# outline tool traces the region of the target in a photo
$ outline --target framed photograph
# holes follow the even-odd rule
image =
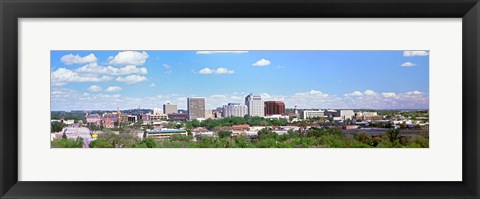
[[[479,198],[478,73],[480,6],[476,0],[454,2],[444,0],[382,1],[216,1],[210,0],[188,1],[90,1],[86,0],[46,1],[1,1],[1,120],[0,198],[283,198]]]

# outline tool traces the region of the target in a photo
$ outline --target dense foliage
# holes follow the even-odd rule
[[[186,122],[186,128],[189,129],[200,127],[204,127],[210,130],[212,130],[216,128],[214,127],[227,126],[247,124],[251,126],[278,126],[287,125],[288,121],[277,119],[269,119],[262,117],[256,117],[258,116],[252,117],[246,116],[244,117],[230,117],[218,119],[212,119],[210,118],[202,121],[194,120]]]
[[[129,133],[122,133],[118,134],[110,133],[106,133],[100,134],[98,138],[90,143],[90,148],[429,148],[429,136],[425,134],[413,136],[402,136],[398,130],[390,130],[385,133],[373,136],[367,133],[363,132],[352,134],[344,134],[338,129],[323,129],[313,128],[302,132],[290,130],[287,134],[280,135],[266,128],[258,131],[258,136],[252,137],[244,135],[232,136],[230,131],[224,131],[220,132],[215,136],[196,136],[198,137],[179,135],[174,135],[169,138],[171,139],[157,140],[150,138],[141,139]],[[75,140],[61,139],[52,141],[52,147],[58,147],[69,148],[82,147],[82,140]]]
[[[61,139],[53,140],[51,143],[51,147],[54,148],[82,148],[83,144],[83,140],[81,138],[75,139],[71,139],[63,138]]]
[[[62,131],[62,130],[66,125],[60,122],[58,122],[54,121],[56,122],[51,122],[51,132],[53,133]]]

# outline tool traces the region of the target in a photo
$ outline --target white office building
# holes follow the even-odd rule
[[[355,115],[353,110],[326,110],[324,113],[326,117],[332,118],[334,120],[345,120],[349,119],[351,120],[354,116]]]
[[[324,111],[320,110],[304,110],[303,113],[303,119],[305,120],[309,118],[324,117],[325,117],[325,115]]]
[[[265,107],[264,102],[262,99],[261,95],[255,95],[251,93],[245,97],[245,104],[247,107],[247,111],[249,116],[253,117],[254,116],[264,117],[265,115],[264,111]]]
[[[222,114],[223,117],[243,117],[248,114],[248,109],[246,105],[243,105],[239,103],[229,103],[228,105],[224,105],[223,107]]]

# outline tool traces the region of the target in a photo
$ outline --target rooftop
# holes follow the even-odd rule
[[[151,130],[147,131],[147,133],[152,134],[170,133],[185,133],[186,131],[187,130],[177,129],[163,129],[159,130]]]

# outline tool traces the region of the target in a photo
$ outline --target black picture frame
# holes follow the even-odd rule
[[[115,1],[103,0],[0,0],[1,33],[0,42],[0,79],[0,194],[1,198],[479,198],[479,101],[479,95],[480,5],[477,0],[296,0],[140,0],[119,0]],[[176,17],[195,18],[199,17],[228,18],[242,17],[251,18],[314,18],[318,17],[337,18],[462,18],[463,61],[462,70],[463,147],[463,182],[272,182],[36,182],[18,181],[18,121],[18,18],[93,18],[131,18]]]

